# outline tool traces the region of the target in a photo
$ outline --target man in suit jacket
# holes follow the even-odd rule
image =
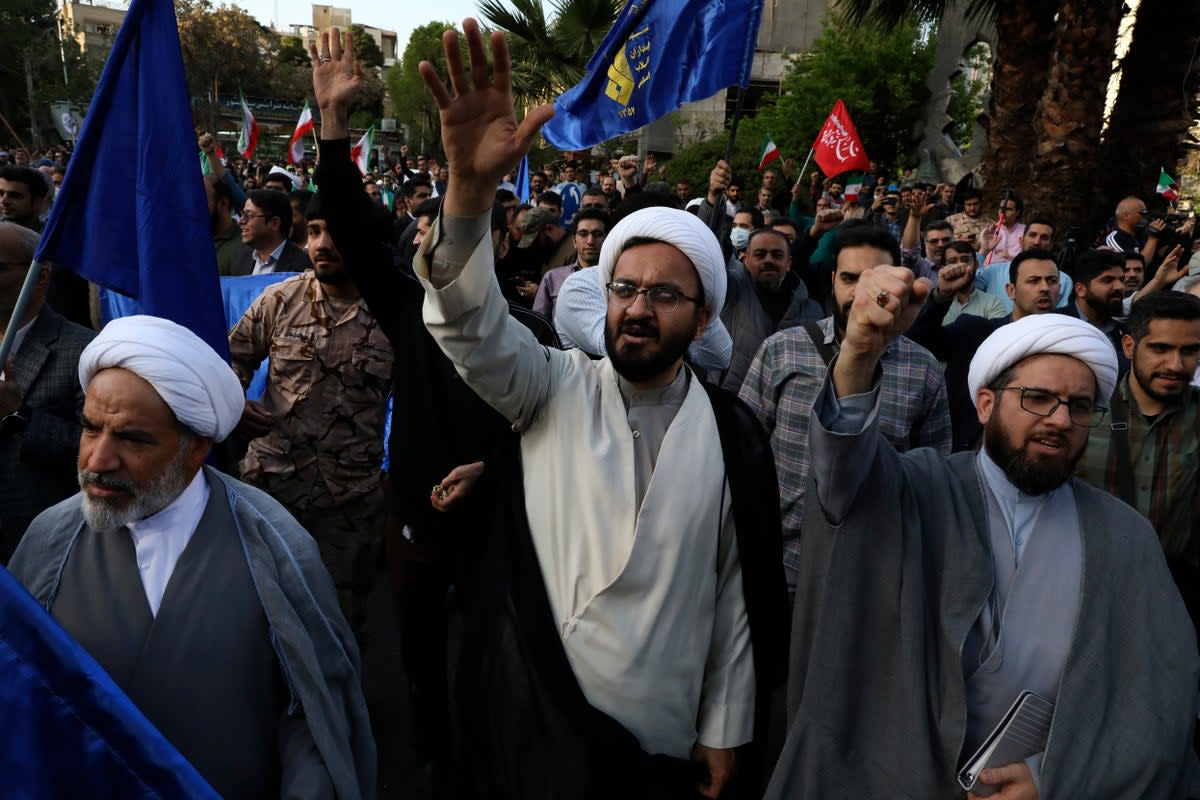
[[[240,221],[242,242],[248,247],[234,262],[227,272],[222,270],[219,274],[235,276],[256,275],[277,272],[302,272],[311,268],[312,264],[307,254],[288,239],[292,226],[293,210],[287,194],[266,189],[250,191]]]
[[[84,401],[77,374],[79,354],[96,333],[68,321],[44,304],[52,270],[42,265],[30,305],[18,325],[17,339],[8,363],[0,371],[0,563],[6,563],[31,520],[44,509],[77,492],[76,465],[80,428],[77,420]],[[14,223],[0,222],[0,336],[9,322],[19,290],[38,243],[38,234]]]

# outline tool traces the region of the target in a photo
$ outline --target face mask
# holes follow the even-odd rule
[[[750,237],[750,232],[740,228],[733,228],[730,233],[730,240],[736,250],[740,250],[747,247]]]

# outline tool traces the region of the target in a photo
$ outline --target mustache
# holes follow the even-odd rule
[[[645,336],[657,339],[659,336],[659,330],[657,325],[648,322],[636,321],[626,321],[621,323],[618,329],[618,335],[623,334],[628,334],[634,336]]]
[[[122,491],[133,493],[136,487],[132,481],[122,479],[108,474],[92,472],[84,469],[78,469],[78,479],[81,488],[91,484],[102,488]]]

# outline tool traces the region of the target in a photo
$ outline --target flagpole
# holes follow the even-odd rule
[[[28,308],[30,299],[36,286],[41,266],[35,258],[31,263],[17,299],[0,345],[0,372],[6,363],[13,346],[20,323]],[[11,380],[16,376],[6,374],[6,379]]]
[[[796,186],[800,185],[805,171],[815,152],[815,147],[811,147],[809,152],[803,165],[797,176]]]

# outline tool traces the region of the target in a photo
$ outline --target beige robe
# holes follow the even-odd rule
[[[753,662],[728,490],[714,415],[706,394],[689,374],[689,392],[667,432],[641,508],[637,506],[633,435],[613,368],[607,359],[593,362],[582,352],[547,350],[524,327],[512,320],[494,277],[490,241],[480,236],[464,266],[454,263],[465,250],[464,221],[451,219],[452,231],[439,248],[432,276],[428,251],[444,237],[440,219],[418,251],[413,265],[427,292],[424,313],[426,325],[468,384],[520,430],[526,507],[534,545],[567,656],[589,702],[630,729],[647,752],[687,758],[695,741],[714,748],[735,747],[752,739],[754,692]]]

